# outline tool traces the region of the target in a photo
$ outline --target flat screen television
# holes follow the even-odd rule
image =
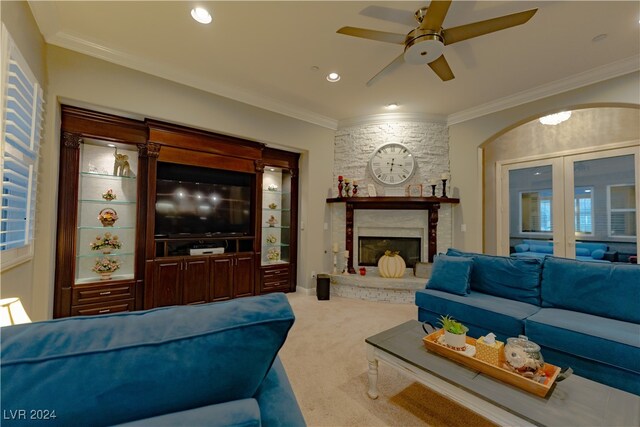
[[[155,237],[204,237],[220,235],[251,235],[251,207],[253,180],[253,175],[244,173],[162,162],[158,162],[155,215]]]

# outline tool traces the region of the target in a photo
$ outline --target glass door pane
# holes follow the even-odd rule
[[[573,230],[568,229],[566,253],[570,256],[575,254],[576,258],[586,260],[601,259],[626,261],[631,256],[637,254],[636,154],[604,157],[602,153],[593,153],[589,155],[572,156],[567,158],[569,169],[573,171],[573,201],[566,201],[573,206],[569,211],[573,218],[567,218],[567,226],[573,225]]]

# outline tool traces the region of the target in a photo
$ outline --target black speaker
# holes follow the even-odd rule
[[[318,300],[330,300],[330,278],[328,274],[318,274],[316,284],[316,292]]]

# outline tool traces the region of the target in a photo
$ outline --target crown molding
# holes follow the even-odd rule
[[[640,70],[640,55],[635,55],[630,57],[583,72],[546,84],[505,97],[449,115],[447,119],[447,125],[449,126],[477,118],[492,113],[521,105],[572,90],[634,72]]]
[[[46,41],[50,44],[82,53],[100,59],[188,86],[259,108],[333,130],[337,130],[337,120],[272,99],[256,95],[240,88],[227,85],[218,84],[209,80],[198,77],[185,70],[169,66],[161,62],[147,60],[135,55],[128,54],[118,50],[113,49],[66,32],[57,32],[54,34],[46,37]]]
[[[342,129],[347,127],[393,122],[409,122],[432,123],[437,123],[446,124],[447,117],[443,115],[430,114],[426,113],[385,113],[366,116],[351,118],[338,121],[338,129]]]

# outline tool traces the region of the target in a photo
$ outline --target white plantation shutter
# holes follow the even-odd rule
[[[31,257],[31,246],[34,236],[37,172],[43,113],[43,91],[3,24],[2,29],[2,66],[0,70],[2,78],[2,122],[0,138],[1,148],[1,186],[2,202],[0,210],[0,254],[3,268]]]

